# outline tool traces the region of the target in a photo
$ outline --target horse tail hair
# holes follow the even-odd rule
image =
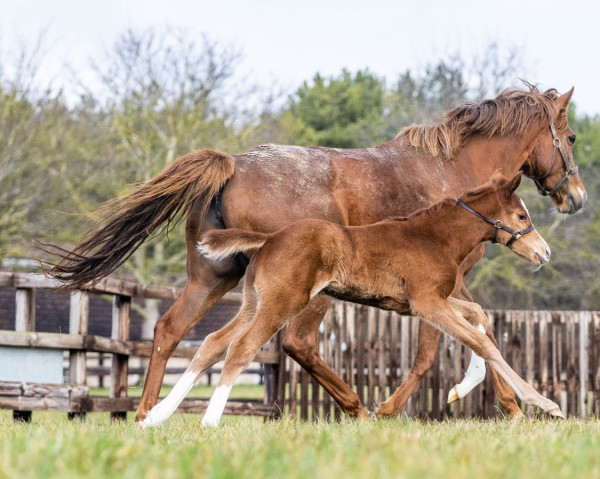
[[[212,199],[234,173],[235,159],[226,153],[206,149],[191,152],[179,158],[155,177],[140,184],[130,193],[107,202],[97,212],[99,219],[96,225],[86,232],[77,246],[71,251],[55,246],[50,246],[52,253],[60,257],[60,261],[46,269],[49,275],[65,282],[65,287],[85,288],[98,282],[125,262],[141,244],[150,238],[166,233],[178,223],[196,200],[202,201],[197,221],[203,222]]]
[[[271,235],[257,232],[252,232],[240,229],[229,229],[225,230],[213,230],[206,233],[198,244],[198,250],[210,260],[220,260],[239,253],[243,253],[261,248]]]

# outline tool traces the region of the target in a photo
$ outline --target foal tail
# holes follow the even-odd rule
[[[229,229],[225,230],[212,230],[206,233],[198,244],[198,250],[210,260],[219,260],[239,253],[243,253],[261,248],[271,235],[269,234],[248,231],[240,229]]]
[[[49,275],[64,281],[67,287],[84,288],[99,281],[126,261],[141,244],[151,237],[163,233],[182,218],[196,199],[200,199],[201,203],[199,222],[203,222],[212,199],[234,173],[235,159],[230,155],[212,150],[204,149],[186,154],[179,158],[154,178],[140,184],[130,193],[122,197],[111,200],[98,211],[100,218],[98,224],[85,233],[81,242],[71,251],[51,245],[52,251],[62,259],[58,264],[54,264],[46,271]]]

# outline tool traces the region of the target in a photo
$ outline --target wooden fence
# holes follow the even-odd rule
[[[30,419],[32,411],[42,410],[67,411],[72,416],[80,416],[88,412],[110,412],[112,418],[124,418],[127,411],[136,410],[139,399],[127,396],[128,360],[132,357],[150,357],[152,342],[129,341],[129,330],[132,298],[150,298],[172,300],[178,296],[177,289],[141,285],[112,279],[105,279],[87,291],[74,291],[70,297],[69,330],[67,334],[39,332],[35,330],[36,290],[59,287],[60,283],[39,275],[0,272],[0,288],[15,290],[16,311],[15,316],[15,331],[0,330],[0,346],[20,348],[47,349],[68,351],[69,363],[67,385],[32,384],[25,382],[0,382],[0,408],[13,409],[17,418]],[[87,384],[87,352],[112,354],[109,397],[93,397],[89,395]],[[112,295],[112,333],[110,338],[88,334],[90,294]],[[271,414],[274,398],[271,389],[265,387],[265,401],[230,401],[225,413],[265,415]],[[274,376],[270,369],[278,366],[280,359],[279,352],[262,352],[255,358],[265,366],[265,378]],[[179,412],[204,412],[208,401],[188,399],[179,408]],[[172,357],[192,358],[197,348],[179,346]],[[223,300],[240,303],[240,295],[230,292]]]
[[[503,356],[514,369],[539,392],[555,401],[568,416],[584,417],[600,414],[600,312],[544,311],[486,311]],[[416,351],[419,319],[353,304],[335,301],[321,326],[320,354],[333,369],[350,385],[356,389],[363,403],[372,409],[377,402],[385,400],[400,384],[412,366]],[[489,417],[503,416],[495,396],[491,375],[487,374],[485,381],[464,399],[449,406],[445,403],[448,392],[462,378],[470,359],[470,350],[443,333],[435,363],[416,392],[410,399],[403,413],[422,418],[441,419],[445,417]],[[332,399],[313,379],[289,358],[282,357],[280,397],[283,397],[284,410],[292,412],[305,419],[337,418],[341,415]]]
[[[67,350],[69,357],[67,386],[20,383],[0,383],[0,408],[16,410],[15,416],[28,418],[32,410],[67,411],[73,416],[95,411],[110,412],[112,417],[123,418],[126,412],[136,410],[138,398],[127,397],[128,358],[149,357],[152,343],[129,340],[129,326],[132,298],[175,299],[179,292],[172,288],[147,287],[132,283],[110,279],[104,280],[88,291],[73,291],[70,302],[69,334],[35,332],[35,305],[36,289],[55,288],[60,284],[39,275],[0,273],[0,288],[15,290],[16,311],[15,331],[0,331],[0,346]],[[514,369],[540,392],[557,402],[568,416],[586,417],[600,414],[600,312],[538,311],[487,311],[489,320],[494,329],[503,356]],[[371,409],[376,402],[383,400],[400,384],[412,365],[417,343],[418,319],[357,305],[335,301],[321,326],[320,355],[350,385],[356,389],[363,403]],[[304,419],[337,419],[341,413],[329,395],[304,371],[281,351],[279,335],[263,349],[255,359],[264,365],[265,395],[262,401],[243,400],[229,402],[225,413],[273,416],[288,412]],[[461,380],[470,358],[470,350],[443,334],[435,364],[407,405],[405,413],[412,416],[439,419],[445,417],[501,417],[490,376],[466,398],[448,407],[445,403],[449,389]],[[90,397],[87,386],[87,352],[112,354],[109,398]],[[110,338],[88,334],[89,315],[88,302],[90,294],[112,295],[112,334]],[[184,400],[179,412],[204,412],[207,401]],[[173,357],[192,358],[196,347],[178,347]],[[240,303],[240,295],[230,292],[223,300]]]

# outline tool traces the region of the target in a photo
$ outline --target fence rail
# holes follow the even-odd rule
[[[0,408],[35,410],[50,409],[80,414],[93,411],[106,411],[118,419],[137,407],[137,398],[127,397],[128,360],[132,357],[149,357],[152,343],[128,340],[132,298],[176,299],[178,289],[142,285],[111,279],[103,280],[88,291],[74,291],[70,298],[69,334],[35,332],[35,298],[37,289],[59,287],[60,283],[38,275],[0,272],[0,288],[15,290],[16,311],[15,331],[0,331],[0,346],[67,350],[69,355],[68,382],[62,389],[46,385],[0,383]],[[517,372],[540,392],[557,402],[568,416],[583,417],[600,414],[600,312],[542,311],[486,311],[490,324],[494,329],[502,355]],[[419,319],[335,300],[322,325],[320,333],[320,354],[329,365],[350,385],[369,408],[388,397],[408,374],[416,352]],[[292,360],[281,351],[280,337],[276,337],[257,356],[256,361],[264,365],[265,396],[262,401],[230,402],[226,412],[236,414],[277,415],[285,411],[309,420],[339,418],[341,413],[328,393]],[[492,417],[503,415],[497,404],[490,376],[466,398],[448,407],[445,402],[449,388],[461,380],[470,358],[470,351],[452,338],[443,334],[434,366],[407,404],[405,413],[412,416],[440,419],[444,417]],[[109,398],[92,398],[86,393],[88,351],[112,355],[110,374]],[[108,294],[113,296],[111,338],[88,334],[89,310],[89,294]],[[186,400],[179,410],[183,412],[203,412],[207,401]],[[179,346],[173,357],[192,358],[196,350],[194,346]],[[223,300],[239,303],[241,298],[239,294],[229,292]]]
[[[0,272],[0,289],[15,289],[15,331],[0,330],[0,346],[61,350],[69,351],[68,385],[30,384],[26,382],[2,382],[0,388],[0,408],[16,410],[15,417],[30,419],[32,410],[47,410],[64,411],[74,414],[84,414],[88,412],[109,412],[113,418],[124,418],[127,411],[136,410],[139,399],[127,397],[129,357],[150,357],[153,343],[146,341],[129,341],[129,328],[131,317],[131,302],[133,298],[149,298],[167,300],[176,299],[180,293],[177,289],[143,285],[112,279],[105,279],[86,291],[73,291],[70,297],[69,330],[67,334],[48,333],[35,331],[36,315],[36,290],[41,289],[57,289],[62,283],[40,275]],[[109,397],[90,397],[87,391],[87,356],[89,352],[112,354]],[[88,334],[90,294],[112,294],[112,331],[111,338]],[[227,408],[229,414],[271,415],[275,398],[269,388],[265,388],[265,399],[261,401],[246,400],[230,402]],[[267,369],[277,367],[281,358],[278,351],[261,351],[255,359]],[[201,412],[205,410],[207,401],[190,399],[183,402],[179,409],[180,412]],[[171,356],[191,359],[198,348],[190,346],[179,346]],[[223,300],[240,304],[240,293],[228,293]]]
[[[557,402],[568,416],[584,417],[600,414],[600,312],[583,311],[485,311],[493,328],[503,356],[516,372],[541,393]],[[378,402],[385,400],[400,384],[412,366],[416,351],[419,319],[358,305],[335,301],[322,324],[320,335],[320,355],[350,386],[354,387],[363,403],[371,408]],[[443,333],[435,363],[405,408],[406,414],[423,418],[441,419],[445,417],[495,417],[503,414],[497,403],[490,373],[486,377],[485,382],[464,399],[449,406],[445,404],[448,391],[462,378],[470,359],[470,350]],[[332,399],[311,377],[289,358],[281,357],[285,364],[281,369],[283,387],[281,393],[283,409],[306,419],[323,419],[340,417],[340,412]]]

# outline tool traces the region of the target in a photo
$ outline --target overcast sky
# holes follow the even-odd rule
[[[391,81],[408,68],[416,69],[458,51],[467,59],[482,52],[491,42],[522,48],[526,79],[545,88],[554,87],[563,92],[574,86],[578,111],[593,114],[600,112],[600,2],[579,0],[560,1],[546,0],[497,1],[475,0],[343,0],[303,0],[294,2],[282,0],[145,0],[107,0],[97,1],[75,0],[0,0],[0,51],[12,49],[18,40],[32,41],[40,30],[47,27],[47,54],[43,73],[50,79],[64,62],[68,62],[78,71],[84,71],[90,57],[98,55],[129,27],[138,29],[168,25],[189,28],[195,32],[208,34],[210,38],[237,46],[244,53],[243,69],[265,83],[276,80],[292,88],[316,74],[337,75],[344,67],[353,71],[366,67]]]

